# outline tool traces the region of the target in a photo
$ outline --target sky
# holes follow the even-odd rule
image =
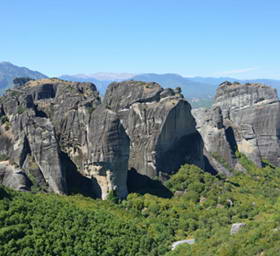
[[[99,72],[154,73],[176,73],[186,76],[208,76],[213,77],[228,76],[241,79],[264,78],[280,79],[280,0],[274,0],[101,0],[46,0],[42,1],[34,0],[2,0],[0,7],[0,61],[9,61],[16,65],[23,66],[36,70],[50,76],[57,76],[63,74],[89,74]]]

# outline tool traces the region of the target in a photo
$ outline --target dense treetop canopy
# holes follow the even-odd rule
[[[280,239],[280,169],[267,163],[265,167],[259,169],[255,166],[242,155],[238,155],[239,161],[247,169],[247,173],[240,173],[232,177],[213,176],[204,172],[195,166],[185,165],[168,181],[164,185],[174,193],[173,197],[168,199],[150,195],[130,194],[126,200],[118,201],[112,197],[108,201],[95,200],[78,195],[66,196],[17,192],[0,187],[0,255],[53,255],[78,256],[99,255],[105,256],[120,255],[126,256],[163,255],[170,256],[179,255],[278,255],[280,251],[279,243]],[[193,245],[182,245],[171,251],[172,242],[193,237],[197,242]],[[247,223],[246,227],[234,235],[230,235],[231,225],[237,222]]]

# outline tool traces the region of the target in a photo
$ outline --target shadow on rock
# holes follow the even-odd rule
[[[207,156],[204,155],[204,163],[205,165],[204,170],[209,173],[213,175],[217,175],[218,173],[215,167],[212,165]]]
[[[81,194],[88,197],[97,198],[101,198],[101,189],[96,180],[95,179],[91,179],[84,176],[78,171],[76,166],[66,153],[62,152],[61,153],[61,157],[63,165],[65,169],[66,181],[68,188],[68,193],[71,194]]]
[[[127,184],[129,193],[138,193],[143,195],[147,193],[150,194],[160,197],[165,198],[171,198],[173,195],[171,191],[163,185],[160,181],[151,179],[148,176],[139,174],[135,169],[132,169],[128,171],[128,172]]]

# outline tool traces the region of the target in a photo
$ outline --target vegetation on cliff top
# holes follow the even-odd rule
[[[125,256],[156,255],[174,256],[189,255],[278,255],[280,251],[280,169],[268,164],[263,168],[257,168],[241,154],[239,158],[242,165],[247,169],[247,173],[241,173],[229,178],[214,176],[204,172],[195,166],[185,165],[164,184],[175,194],[171,199],[162,198],[150,195],[130,194],[126,200],[118,202],[95,200],[78,195],[74,196],[62,196],[50,194],[37,194],[17,192],[0,187],[0,255],[80,255],[100,255],[104,256],[121,255]],[[182,245],[171,251],[171,242],[194,237],[197,242],[193,245]],[[237,222],[242,222],[247,224],[245,228],[235,235],[230,235],[231,225]]]

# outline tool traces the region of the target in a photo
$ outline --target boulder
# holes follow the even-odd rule
[[[172,244],[172,248],[171,248],[172,250],[176,249],[177,246],[184,244],[192,245],[195,244],[195,239],[186,239],[188,240],[183,240],[177,241],[173,243]]]
[[[231,235],[233,235],[237,233],[243,228],[247,225],[244,223],[235,223],[233,224],[232,224],[230,232]]]
[[[0,184],[20,191],[26,191],[30,190],[31,183],[27,176],[21,169],[17,168],[9,163],[8,161],[4,161],[0,162]]]

